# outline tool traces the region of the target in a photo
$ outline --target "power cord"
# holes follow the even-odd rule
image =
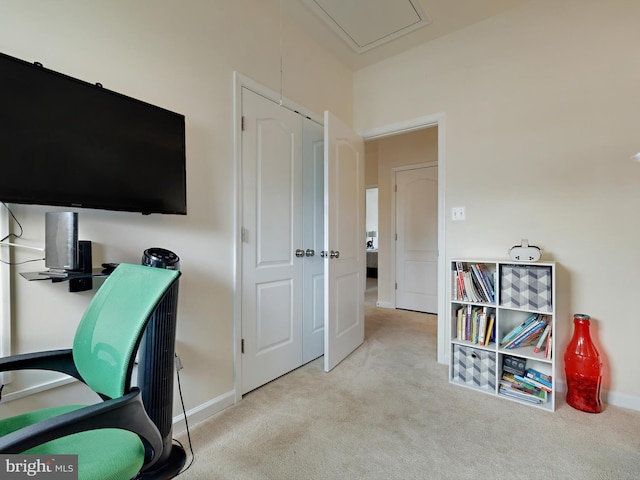
[[[17,218],[5,202],[0,202],[6,209],[11,217],[19,228],[19,234],[10,233],[1,239],[0,238],[0,243],[4,242],[8,239],[12,238],[17,239],[22,238],[24,231],[23,227]],[[0,259],[0,263],[12,266],[26,264],[26,263],[42,261],[46,258],[39,258],[18,262],[8,262]]]
[[[179,395],[185,422],[187,436],[188,440],[190,455],[191,457],[188,463],[176,476],[180,475],[189,469],[193,463],[195,459],[195,455],[193,449],[190,433],[187,415],[182,392],[179,372],[182,368],[182,365],[180,359],[177,354],[175,354],[176,366],[176,373]],[[176,439],[172,440],[184,450],[182,443]]]
[[[18,234],[10,233],[0,240],[0,242],[3,242],[8,239],[13,237],[14,238],[21,238],[24,232],[23,228],[21,224],[15,216],[11,210],[5,202],[1,202],[15,222],[19,228],[20,229],[20,233]]]

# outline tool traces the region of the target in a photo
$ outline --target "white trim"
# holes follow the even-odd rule
[[[241,175],[242,167],[241,162],[242,154],[241,143],[242,97],[241,93],[244,77],[234,71],[233,76],[233,117],[232,122],[233,142],[233,155],[234,211],[233,284],[233,353],[234,359],[233,364],[234,404],[242,398],[240,391],[241,379],[241,352],[240,345],[241,339],[242,293],[241,254],[242,256],[241,240],[242,218],[241,212],[243,207],[242,202]]]
[[[439,113],[432,115],[426,116],[404,121],[359,132],[357,133],[367,140],[371,140],[405,133],[433,126],[440,126],[440,122],[444,123],[445,113]]]
[[[605,404],[637,411],[640,411],[640,397],[631,395],[607,391],[602,391],[602,400]]]
[[[445,176],[446,167],[445,122],[445,113],[436,114],[400,122],[363,131],[357,133],[366,140],[370,140],[409,132],[420,129],[434,126],[438,126],[438,251],[438,338],[437,361],[442,364],[447,364],[448,358],[448,342],[446,324],[446,299],[445,295],[446,279],[446,271],[445,267],[446,259],[446,233]],[[393,268],[395,273],[395,264]]]
[[[383,302],[377,301],[376,304],[377,307],[382,308],[395,309],[395,305],[391,302]]]
[[[6,263],[0,263],[0,357],[5,357],[11,355],[11,337],[12,333],[11,326],[11,289],[10,266]],[[7,236],[9,232],[9,218],[8,209],[4,205],[0,205],[0,238]],[[2,372],[0,375],[0,383],[3,385],[12,382],[12,376],[11,372]],[[4,262],[9,262],[11,257],[9,249],[1,249],[0,254],[0,259]]]
[[[191,427],[201,422],[227,408],[235,403],[235,391],[231,390],[187,411],[186,416],[188,419]],[[175,433],[186,431],[185,414],[183,413],[172,418],[172,421],[174,434]]]

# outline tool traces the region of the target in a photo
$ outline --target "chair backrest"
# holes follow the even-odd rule
[[[88,386],[98,393],[113,398],[123,395],[130,386],[130,378],[136,351],[150,317],[172,284],[177,281],[180,275],[179,271],[129,264],[120,264],[105,281],[96,293],[84,314],[76,332],[73,345],[73,356],[76,367]]]

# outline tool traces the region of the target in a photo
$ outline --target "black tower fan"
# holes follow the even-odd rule
[[[138,385],[141,390],[144,407],[148,415],[156,425],[163,439],[163,451],[158,461],[149,470],[139,474],[138,479],[170,479],[178,474],[186,462],[186,454],[183,448],[172,443],[172,421],[174,366],[178,292],[178,283],[176,282],[167,293],[149,321],[139,349]],[[160,248],[151,248],[144,251],[141,264],[151,267],[180,270],[179,257],[173,252]]]

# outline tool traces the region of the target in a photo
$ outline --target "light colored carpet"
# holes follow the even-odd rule
[[[609,406],[600,414],[587,414],[565,405],[563,396],[559,396],[556,412],[551,413],[448,384],[448,368],[436,362],[436,316],[417,313],[375,308],[373,289],[367,291],[365,343],[330,373],[323,373],[320,358],[246,395],[241,402],[192,427],[191,435],[195,452],[195,462],[179,479],[305,480],[362,479],[524,479],[619,480],[640,478],[640,413]],[[176,437],[187,447],[185,432]]]

